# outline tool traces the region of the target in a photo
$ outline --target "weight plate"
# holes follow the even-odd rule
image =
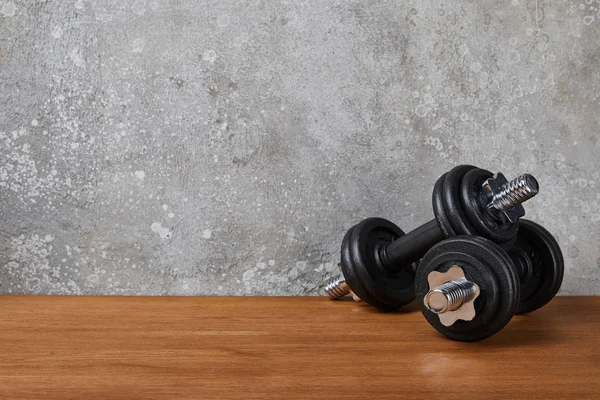
[[[553,236],[540,225],[528,220],[521,219],[516,242],[509,253],[515,264],[520,277],[521,289],[521,297],[517,310],[519,314],[532,312],[547,304],[557,293],[560,288],[564,274],[564,259],[559,245]]]
[[[432,247],[421,261],[415,279],[415,291],[420,308],[427,321],[439,332],[452,339],[460,341],[475,341],[484,339],[500,331],[510,320],[516,311],[520,293],[520,288],[516,270],[510,258],[503,249],[494,243],[481,237],[465,236],[460,235],[443,241]],[[423,301],[426,294],[430,290],[427,279],[430,272],[434,271],[445,272],[454,265],[461,267],[464,272],[466,279],[477,284],[480,289],[480,294],[475,301],[476,317],[470,321],[459,320],[450,326],[444,326],[437,315],[426,308]]]
[[[341,257],[342,271],[347,283],[355,294],[364,301],[384,311],[395,310],[411,302],[414,298],[414,280],[415,270],[414,265],[410,265],[398,272],[391,273],[383,269],[379,260],[379,248],[395,240],[404,235],[403,231],[390,221],[380,218],[368,218],[356,225],[347,232],[342,242]]]
[[[435,218],[441,230],[445,237],[451,237],[456,235],[456,234],[450,222],[445,209],[443,197],[443,185],[446,174],[444,174],[435,182],[432,194],[432,204]]]
[[[453,229],[458,235],[477,235],[477,233],[470,223],[464,211],[460,195],[462,180],[463,176],[470,170],[476,169],[476,167],[469,165],[460,165],[447,172],[443,181],[442,197],[446,214]]]

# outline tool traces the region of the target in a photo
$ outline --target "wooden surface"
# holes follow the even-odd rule
[[[477,343],[460,343],[447,340],[431,328],[414,306],[403,312],[384,314],[352,302],[332,302],[325,298],[77,297],[0,296],[0,399],[102,398],[221,399],[402,399],[426,399],[511,398],[600,399],[600,297],[560,297],[532,315],[515,317],[504,331],[487,340]]]

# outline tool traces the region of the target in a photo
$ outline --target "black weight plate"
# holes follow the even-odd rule
[[[419,306],[427,321],[438,331],[453,340],[466,341],[475,341],[484,339],[498,332],[510,321],[516,310],[520,293],[517,273],[511,260],[504,250],[489,240],[480,237],[466,236],[459,235],[441,242],[431,248],[421,261],[415,279],[415,290]],[[454,265],[461,267],[467,279],[477,284],[480,289],[480,296],[475,300],[476,316],[472,321],[457,321],[452,325],[447,327],[440,323],[439,316],[428,310],[423,303],[424,297],[430,289],[427,278],[430,272],[435,271],[445,272]]]
[[[490,213],[485,209],[486,203],[482,189],[482,185],[486,179],[493,177],[492,173],[486,170],[480,169],[472,169],[463,176],[460,191],[460,195],[467,218],[478,234],[497,243],[503,243],[508,242],[516,237],[519,225],[518,221],[512,224],[509,220],[502,221],[492,217]]]
[[[517,297],[521,300],[521,284],[520,284],[518,271],[514,264],[514,262],[506,250],[502,246],[501,244],[493,244],[496,246],[491,246],[491,250],[492,249],[498,253],[499,257],[502,257],[507,265],[510,266],[512,273],[508,275],[512,280],[511,287],[517,287],[518,294]],[[516,310],[514,312],[516,315]]]
[[[442,192],[444,209],[455,233],[459,235],[477,235],[476,231],[469,222],[465,214],[462,203],[460,194],[462,181],[463,176],[470,170],[476,169],[476,167],[469,165],[460,165],[455,167],[445,174]]]
[[[403,231],[390,221],[380,218],[368,218],[356,225],[347,232],[342,243],[341,256],[342,271],[347,283],[355,294],[364,301],[383,311],[395,310],[411,302],[414,298],[414,278],[415,270],[414,265],[410,265],[397,272],[391,273],[382,268],[378,258],[380,248],[404,235]]]
[[[561,286],[564,274],[564,259],[559,245],[555,239],[546,229],[532,221],[521,219],[517,239],[509,254],[517,264],[521,264],[521,298],[517,310],[519,314],[532,312],[547,304],[557,293]]]
[[[445,172],[437,181],[434,185],[432,196],[432,204],[435,218],[437,223],[445,237],[451,237],[456,235],[456,234],[451,225],[446,212],[443,199],[443,184],[446,174]]]

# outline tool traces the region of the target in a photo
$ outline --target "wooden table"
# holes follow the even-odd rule
[[[451,399],[600,398],[600,297],[560,297],[532,315],[515,317],[504,330],[490,339],[477,343],[461,343],[447,340],[430,327],[414,306],[402,312],[385,314],[352,302],[332,302],[325,298],[111,297],[78,297],[0,296],[0,399],[52,399],[56,398],[107,399],[119,398],[202,399],[388,399]]]

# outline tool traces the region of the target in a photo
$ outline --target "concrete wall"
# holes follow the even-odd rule
[[[324,277],[335,268],[343,232],[365,216],[382,216],[410,229],[431,218],[430,193],[436,177],[458,163],[471,163],[512,176],[530,171],[540,180],[541,194],[528,205],[528,217],[542,223],[558,237],[568,265],[561,294],[600,294],[600,175],[598,170],[600,106],[600,4],[596,1],[328,1],[32,1],[0,1],[0,293],[213,294],[318,294]]]

